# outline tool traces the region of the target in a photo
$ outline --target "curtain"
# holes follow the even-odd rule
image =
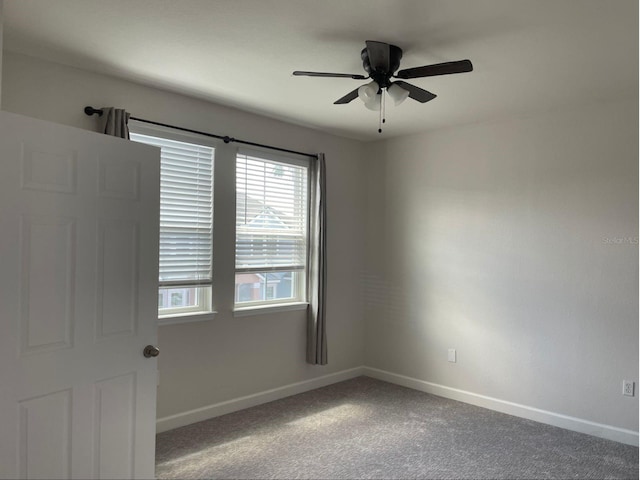
[[[119,109],[112,107],[102,107],[101,124],[101,131],[106,134],[126,139],[129,139],[129,133],[128,124],[130,113],[125,111],[124,109]]]
[[[310,216],[310,239],[308,263],[309,279],[308,285],[309,289],[309,300],[307,324],[307,362],[316,365],[327,365],[327,351],[325,310],[326,298],[326,275],[327,271],[326,256],[326,169],[324,153],[319,153],[317,159],[312,159],[312,165],[310,171],[310,197],[311,201]]]

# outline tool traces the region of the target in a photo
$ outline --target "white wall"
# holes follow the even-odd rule
[[[366,285],[366,365],[424,381],[629,430],[638,431],[638,397],[622,397],[622,379],[638,380],[638,98],[596,104],[569,111],[553,112],[505,121],[440,130],[369,145],[368,250]],[[447,363],[447,348],[457,348],[458,363]]]
[[[97,117],[89,118],[83,112],[84,105],[124,107],[138,117],[306,152],[325,152],[327,160],[329,277],[327,314],[329,355],[329,365],[322,367],[305,364],[306,323],[304,311],[236,318],[230,314],[233,291],[233,238],[221,228],[215,232],[217,258],[213,280],[226,278],[226,284],[216,284],[218,314],[214,321],[161,327],[159,333],[161,353],[158,416],[163,417],[362,365],[364,352],[363,316],[358,284],[363,266],[362,244],[364,229],[365,194],[362,179],[362,147],[359,143],[145,86],[16,54],[5,52],[3,91],[3,108],[9,111],[87,129],[96,129]],[[229,210],[216,205],[216,226],[230,222]],[[215,168],[229,168],[228,163]],[[215,157],[222,162],[223,154]]]

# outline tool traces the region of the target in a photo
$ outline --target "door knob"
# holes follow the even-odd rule
[[[149,358],[156,357],[159,355],[160,351],[158,347],[152,345],[148,345],[144,348],[143,353],[144,357]]]

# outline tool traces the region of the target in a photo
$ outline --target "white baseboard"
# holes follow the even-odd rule
[[[634,431],[581,419],[474,393],[421,380],[366,366],[362,366],[338,372],[264,391],[158,419],[156,423],[157,434],[163,432],[276,400],[353,378],[363,375],[417,390],[531,420],[635,446],[639,446],[639,433]]]
[[[455,400],[546,424],[635,446],[639,446],[639,432],[634,431],[564,415],[502,400],[429,382],[385,371],[369,367],[363,367],[363,374],[367,376],[424,392]]]
[[[157,419],[156,424],[156,432],[160,433],[201,421],[255,406],[339,382],[360,376],[364,374],[364,366],[338,372],[264,391],[192,410],[182,413]]]

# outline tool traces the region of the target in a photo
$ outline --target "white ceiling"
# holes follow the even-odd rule
[[[638,93],[638,2],[634,0],[4,0],[5,49],[158,86],[227,105],[349,137],[366,140],[399,135],[451,125],[471,123]],[[291,76],[293,70],[364,73],[359,55],[366,39],[393,43],[405,50],[400,69],[468,58],[474,63],[474,72],[412,80],[414,84],[438,95],[436,99],[423,105],[410,99],[398,107],[389,106],[384,134],[377,134],[377,112],[368,111],[358,99],[344,106],[332,103],[365,81]]]

